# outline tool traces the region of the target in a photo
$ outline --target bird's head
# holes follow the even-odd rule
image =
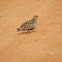
[[[39,17],[36,15],[35,14],[33,18],[37,19]]]
[[[34,15],[33,20],[36,21],[37,21],[38,16],[36,15]]]

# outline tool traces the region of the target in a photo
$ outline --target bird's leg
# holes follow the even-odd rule
[[[30,33],[32,32],[30,30],[26,30]]]

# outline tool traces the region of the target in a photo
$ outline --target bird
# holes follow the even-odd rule
[[[35,29],[37,26],[37,20],[38,16],[36,15],[34,15],[32,19],[25,22],[18,28],[17,27],[17,32],[20,31],[27,30],[28,33],[31,33],[31,30]]]

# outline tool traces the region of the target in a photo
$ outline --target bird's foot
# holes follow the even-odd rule
[[[28,30],[27,29],[28,33],[32,33],[30,32],[32,31]]]

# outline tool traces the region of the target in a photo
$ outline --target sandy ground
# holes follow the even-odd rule
[[[62,0],[0,0],[0,62],[62,62]],[[38,21],[38,26],[34,31],[33,29],[32,33],[26,33],[26,31],[17,32],[16,28],[18,27],[24,22],[28,20],[33,19],[31,18],[35,15],[38,15],[39,16]]]

